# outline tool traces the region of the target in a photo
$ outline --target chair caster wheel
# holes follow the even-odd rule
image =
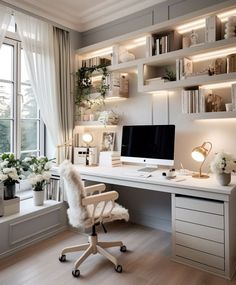
[[[120,251],[122,252],[126,252],[127,250],[126,246],[124,245],[120,247]]]
[[[80,276],[80,270],[77,269],[72,271],[72,275],[77,278]]]
[[[117,265],[115,268],[116,272],[121,273],[122,271],[122,266],[121,265]]]
[[[66,254],[65,256],[64,254],[60,256],[59,259],[60,262],[65,262],[66,260]]]

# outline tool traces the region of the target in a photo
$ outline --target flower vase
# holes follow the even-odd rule
[[[227,186],[231,181],[231,173],[217,173],[216,176],[216,178],[220,185],[225,186]]]
[[[36,190],[38,191],[33,190],[33,197],[34,205],[37,206],[42,206],[44,203],[44,189],[40,190]]]
[[[15,186],[16,188],[15,183],[13,184],[9,184],[4,186],[4,200],[8,200],[16,198],[15,197],[16,191]]]

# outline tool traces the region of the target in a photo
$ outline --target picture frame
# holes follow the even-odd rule
[[[105,131],[107,132],[103,132],[102,134],[101,151],[113,151],[114,149],[115,137],[116,133],[111,131]]]

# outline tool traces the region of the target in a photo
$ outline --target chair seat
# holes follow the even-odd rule
[[[113,221],[118,220],[123,220],[123,219],[128,222],[129,218],[128,210],[116,203],[114,203],[114,207],[113,210],[112,208],[113,204],[110,200],[106,205],[104,212],[103,213],[101,217],[101,212],[104,205],[104,202],[100,202],[96,207],[96,209],[94,215],[95,220],[99,219],[98,220],[103,222],[104,223]],[[88,216],[89,216],[85,221],[85,227],[89,227],[93,225],[92,218],[93,214],[93,210],[94,206],[93,205],[89,205],[87,206]],[[111,208],[112,210],[112,211],[110,213]]]

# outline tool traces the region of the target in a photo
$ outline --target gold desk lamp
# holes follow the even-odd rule
[[[197,174],[195,174],[191,177],[198,178],[209,178],[209,176],[207,175],[202,174],[202,170],[201,170],[204,163],[212,148],[212,143],[210,142],[204,142],[201,146],[195,147],[192,151],[192,158],[197,161],[200,162],[202,162],[200,166],[199,173]]]

